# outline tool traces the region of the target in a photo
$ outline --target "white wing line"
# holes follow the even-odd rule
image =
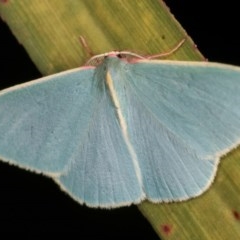
[[[142,176],[137,156],[133,147],[130,141],[127,129],[127,125],[122,113],[121,110],[120,102],[119,102],[117,94],[115,88],[114,90],[113,82],[109,73],[110,72],[107,72],[106,77],[106,83],[109,89],[114,105],[116,108],[116,110],[118,117],[123,136],[131,157],[132,158],[136,173],[136,175],[142,189],[143,189],[143,185]]]

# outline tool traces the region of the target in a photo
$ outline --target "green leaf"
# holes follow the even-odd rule
[[[1,16],[7,23],[20,43],[23,45],[36,65],[43,74],[48,74],[57,72],[82,65],[89,57],[86,51],[82,46],[79,39],[82,35],[95,54],[111,51],[115,49],[122,50],[131,50],[145,55],[146,54],[164,52],[169,50],[185,37],[185,33],[174,19],[170,17],[166,7],[163,3],[155,0],[148,1],[126,0],[103,0],[99,1],[91,0],[65,1],[61,0],[42,1],[20,0],[22,1],[7,0],[0,3],[0,12]],[[195,49],[191,40],[188,40],[180,50],[170,58],[175,58],[188,59],[190,55],[192,59],[200,59],[200,53],[191,50]]]
[[[79,41],[82,35],[95,54],[116,50],[128,50],[144,55],[160,53],[169,51],[184,38],[186,38],[184,45],[167,59],[194,60],[203,60],[202,56],[195,47],[193,42],[170,13],[168,9],[162,1],[150,0],[103,0],[99,1],[89,0],[68,1],[64,0],[43,0],[39,1],[27,0],[1,0],[0,5],[0,15],[7,23],[20,43],[24,46],[31,58],[42,73],[46,75],[53,73],[80,66],[88,60],[89,54]],[[139,205],[139,209],[149,221],[159,236],[163,239],[240,239],[240,199],[238,179],[240,179],[239,163],[240,151],[236,149],[222,159],[216,179],[211,188],[203,195],[195,199],[184,202],[155,204],[145,202]]]

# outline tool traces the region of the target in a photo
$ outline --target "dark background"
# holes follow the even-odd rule
[[[10,235],[18,233],[20,237],[30,238],[47,237],[53,234],[56,237],[67,236],[68,238],[89,239],[97,238],[114,239],[117,237],[127,238],[138,237],[143,237],[149,239],[159,239],[151,227],[135,206],[122,208],[109,211],[92,209],[79,205],[64,193],[60,191],[57,185],[51,180],[45,177],[12,167],[7,164],[0,163],[0,233],[6,232],[10,238]],[[166,3],[176,18],[187,32],[193,39],[204,56],[211,61],[240,65],[240,42],[239,29],[240,17],[238,11],[238,1],[232,0],[218,2],[203,0],[199,1],[189,0],[165,0]],[[6,25],[0,19],[0,87],[4,88],[18,83],[27,81],[41,77],[41,75],[31,61],[23,48],[15,39]],[[209,2],[214,5],[211,8]],[[181,233],[179,233],[179,239],[181,239]]]

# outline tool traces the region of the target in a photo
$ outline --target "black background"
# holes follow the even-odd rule
[[[10,235],[18,233],[20,237],[30,238],[47,237],[53,234],[57,237],[65,236],[69,238],[86,239],[94,239],[99,237],[107,239],[114,239],[118,237],[130,238],[135,237],[144,237],[148,239],[159,239],[149,224],[144,218],[135,206],[122,208],[115,210],[108,211],[91,209],[80,205],[74,201],[64,193],[59,190],[58,186],[49,179],[8,165],[0,162],[0,235],[4,232]],[[176,18],[187,32],[193,39],[204,56],[211,61],[240,65],[240,42],[239,29],[240,17],[238,11],[238,2],[233,0],[218,2],[203,0],[199,1],[187,0],[165,0],[166,3]],[[0,87],[4,88],[18,83],[27,81],[41,77],[41,75],[31,61],[23,48],[15,39],[6,25],[0,20]],[[179,233],[179,239],[181,239],[181,233]],[[213,6],[208,6],[210,2]]]

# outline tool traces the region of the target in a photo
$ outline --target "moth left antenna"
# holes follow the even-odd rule
[[[95,54],[94,53],[87,43],[86,39],[82,36],[80,36],[79,39],[84,49],[90,57],[93,57]]]

